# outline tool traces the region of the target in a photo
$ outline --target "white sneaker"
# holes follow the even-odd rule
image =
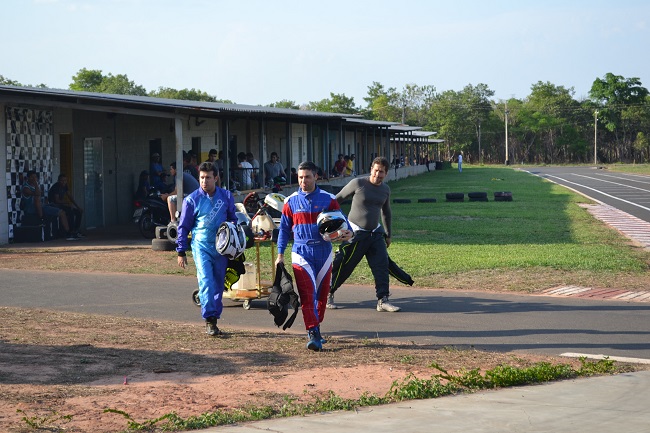
[[[388,302],[388,298],[387,296],[378,300],[376,309],[380,312],[384,311],[387,312],[397,312],[401,310],[401,308],[392,304]]]
[[[333,293],[329,293],[326,305],[327,310],[328,309],[337,309],[339,308],[338,305],[334,304],[334,297]]]

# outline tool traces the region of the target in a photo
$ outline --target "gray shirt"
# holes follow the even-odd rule
[[[380,226],[380,218],[387,236],[390,236],[392,225],[392,215],[390,205],[390,188],[384,183],[377,185],[371,183],[368,176],[353,179],[335,196],[339,204],[352,195],[352,206],[347,219],[353,224],[366,231],[376,231]]]

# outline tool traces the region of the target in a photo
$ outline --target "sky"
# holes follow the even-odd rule
[[[83,68],[101,70],[103,74],[126,74],[130,80],[150,91],[163,87],[196,89],[239,104],[266,105],[287,99],[300,105],[330,97],[330,92],[354,98],[355,106],[367,106],[363,99],[374,82],[400,91],[408,84],[434,86],[437,92],[460,91],[468,85],[486,84],[494,93],[494,101],[528,97],[532,85],[540,81],[574,89],[574,99],[586,99],[593,82],[609,73],[640,80],[643,87],[650,88],[650,4],[647,0],[591,1],[574,0],[511,1],[363,0],[234,0],[0,0],[0,34],[5,42],[0,60],[0,76],[25,84],[67,89],[76,73]]]

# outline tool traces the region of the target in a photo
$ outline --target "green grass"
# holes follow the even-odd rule
[[[389,249],[390,257],[411,274],[419,286],[435,287],[438,280],[463,273],[490,271],[494,272],[551,270],[555,272],[578,273],[610,273],[643,274],[648,268],[648,253],[630,248],[628,241],[615,231],[596,220],[580,204],[589,200],[564,188],[524,172],[504,167],[466,166],[461,174],[456,170],[441,170],[391,182],[392,199],[399,198],[412,199],[410,204],[392,204],[393,222],[393,242]],[[465,202],[445,202],[446,192],[462,192],[466,194],[474,191],[487,191],[489,202],[469,202],[466,195]],[[372,276],[366,264],[364,260],[347,282],[372,284]],[[497,191],[510,191],[513,195],[513,202],[495,202],[492,194]],[[417,198],[437,198],[437,203],[418,203]],[[349,210],[349,205],[343,207],[345,212]]]
[[[581,367],[577,370],[567,364],[553,364],[542,362],[524,368],[507,365],[501,365],[482,374],[478,369],[467,371],[452,375],[435,363],[431,365],[442,374],[433,374],[430,379],[420,379],[411,374],[400,381],[394,381],[389,391],[383,397],[365,393],[359,399],[344,399],[332,392],[326,396],[309,403],[298,403],[292,398],[286,395],[284,404],[280,407],[264,406],[255,406],[242,409],[206,413],[185,419],[174,413],[169,413],[158,418],[139,422],[135,420],[125,411],[109,408],[103,412],[121,415],[126,419],[128,431],[170,431],[204,429],[210,427],[274,418],[296,416],[335,411],[350,411],[360,407],[374,406],[408,400],[437,398],[449,395],[474,392],[479,390],[500,388],[532,384],[579,377],[586,377],[598,374],[611,374],[618,371],[618,367],[610,360],[591,362],[581,359]]]

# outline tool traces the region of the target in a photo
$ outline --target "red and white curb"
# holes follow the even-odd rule
[[[590,214],[614,228],[620,232],[625,236],[638,243],[647,249],[650,249],[650,223],[608,205],[603,204],[593,205],[584,205],[580,205],[587,209]]]
[[[571,285],[569,286],[561,286],[547,289],[538,293],[538,295],[590,299],[603,299],[633,302],[650,302],[650,291],[632,291],[617,289],[596,289]]]

